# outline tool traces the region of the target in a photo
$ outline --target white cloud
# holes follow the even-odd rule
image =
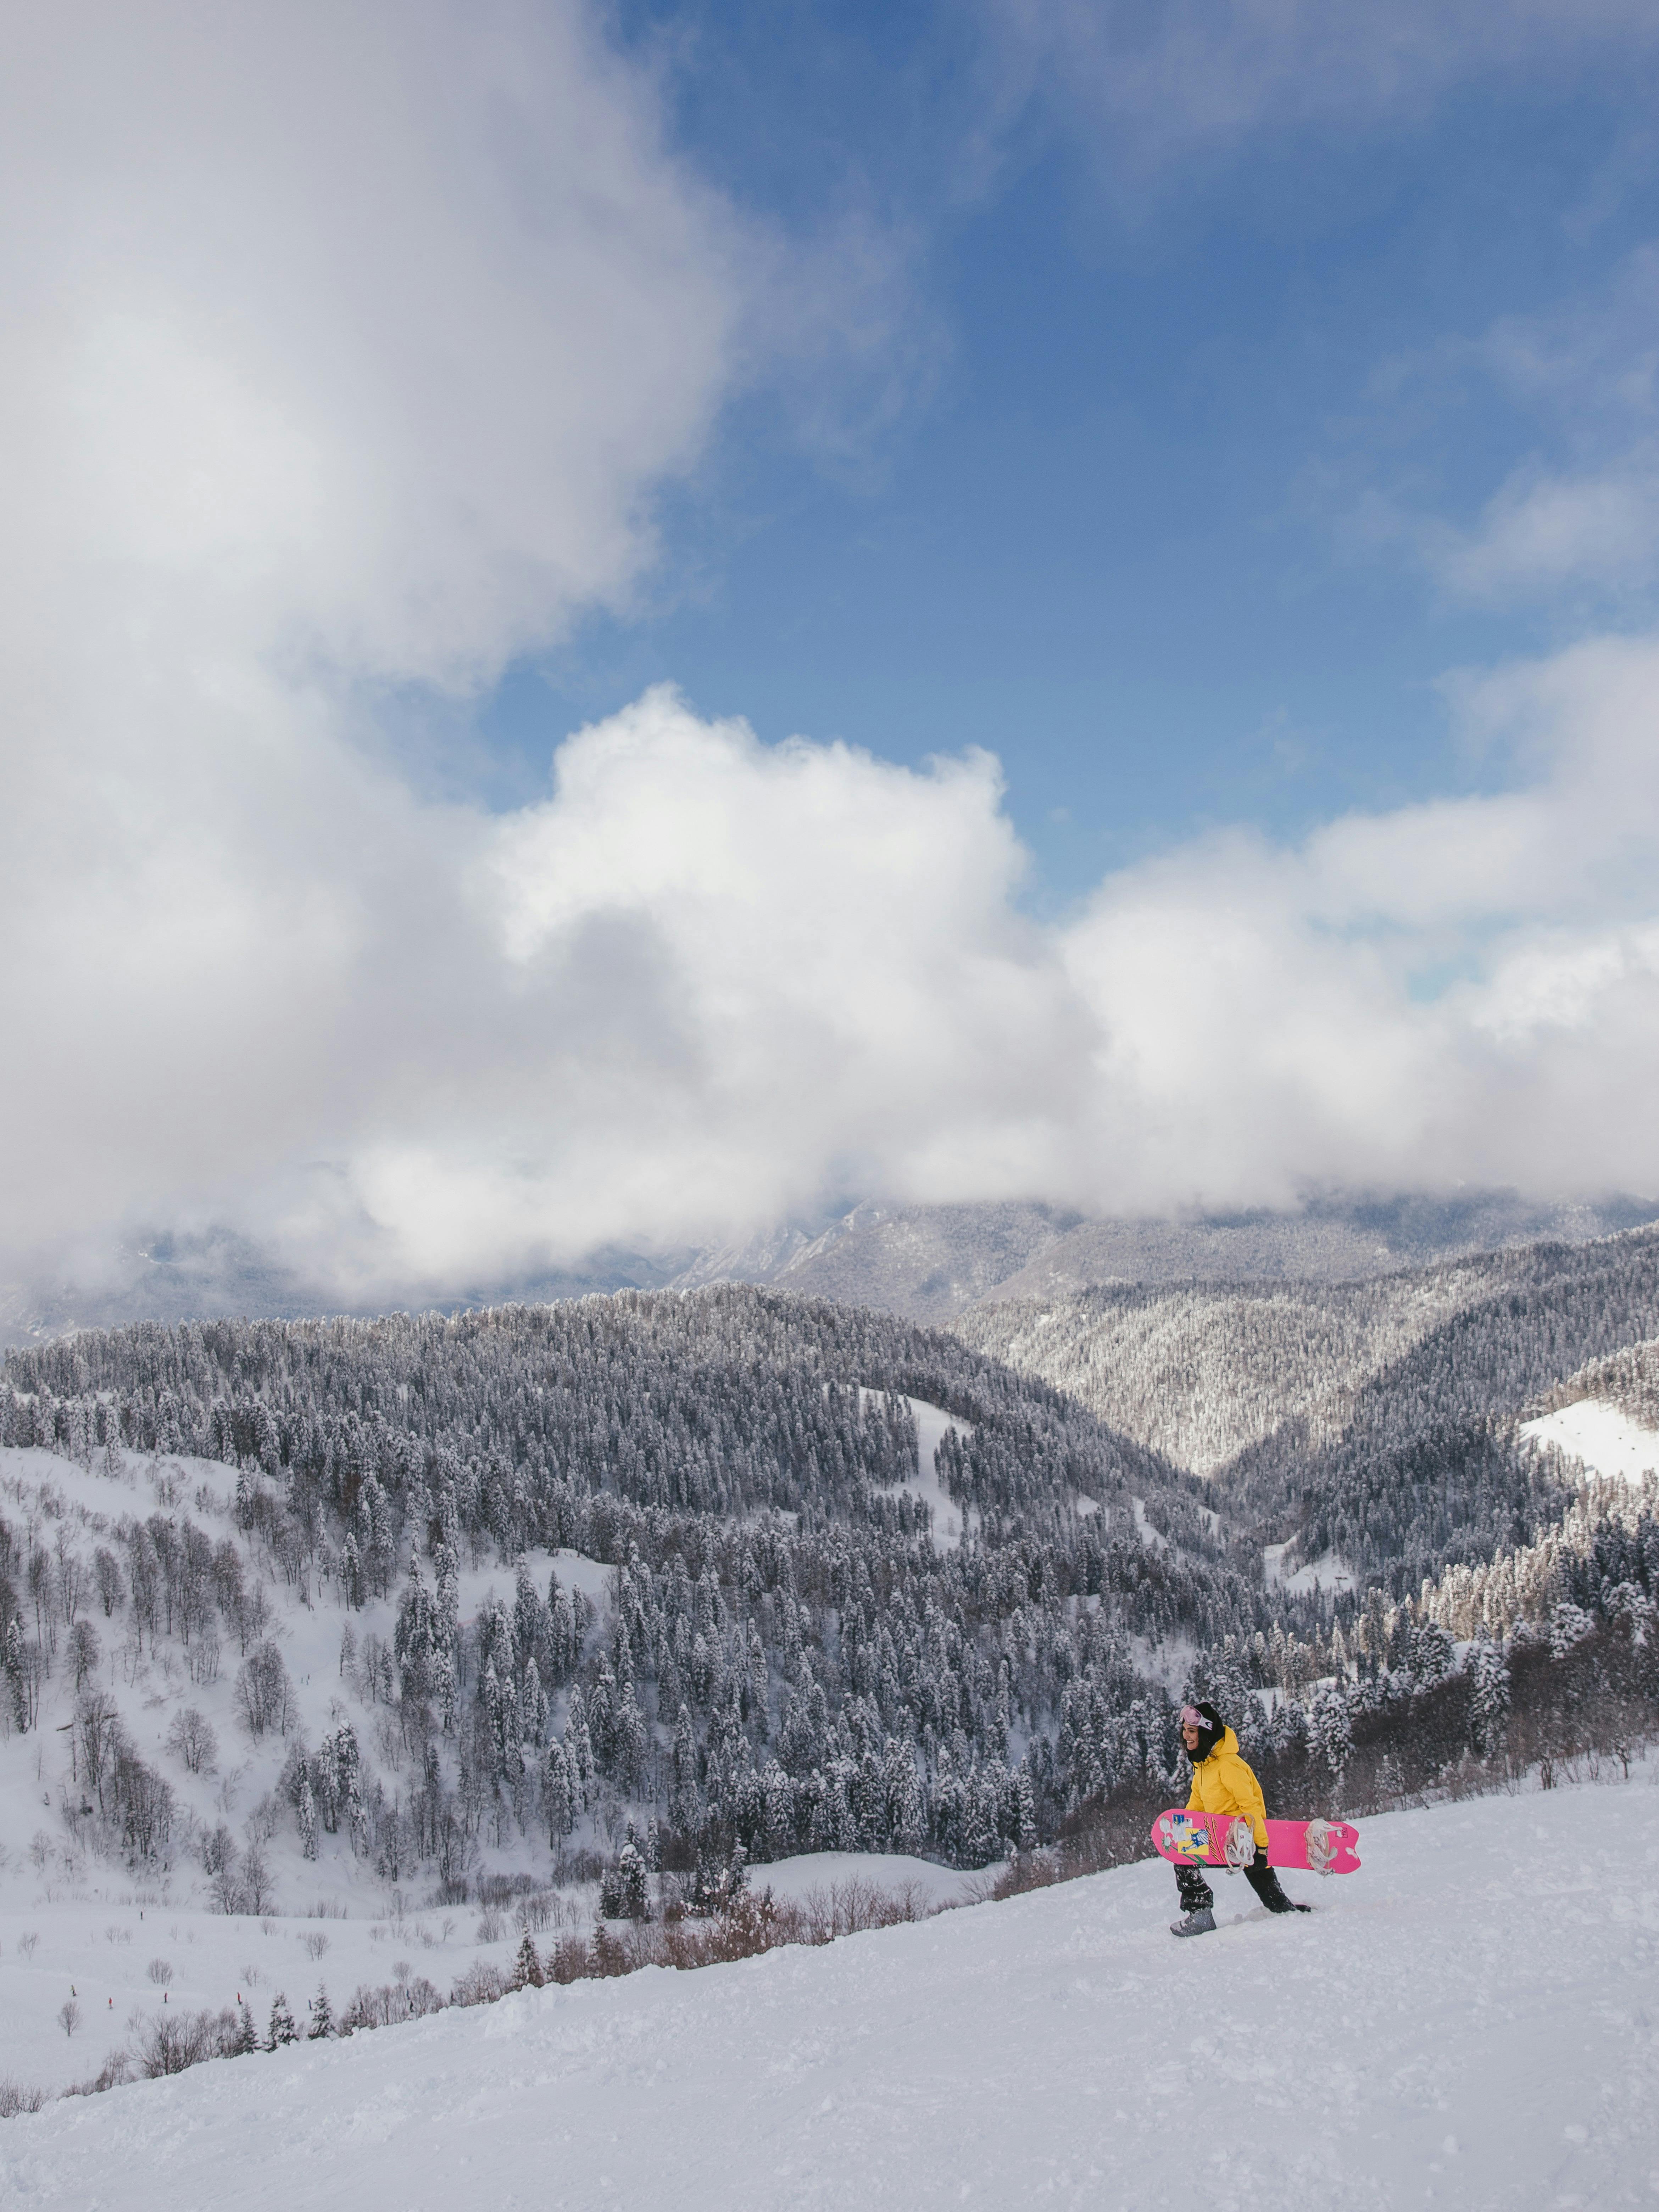
[[[1404,0],[1380,8],[1364,0],[1170,0],[1153,7],[1137,0],[986,0],[986,12],[1013,66],[1022,68],[1058,107],[1078,117],[1106,162],[1143,170],[1205,148],[1228,150],[1260,129],[1364,126],[1382,120],[1414,119],[1449,88],[1473,78],[1533,76],[1598,52],[1626,53],[1651,46],[1658,35],[1652,11],[1638,0]]]
[[[576,10],[374,6],[336,10],[70,9],[33,19],[0,118],[7,207],[0,270],[23,334],[0,372],[7,501],[0,518],[0,921],[10,956],[1,969],[0,1218],[11,1251],[89,1237],[120,1218],[232,1221],[351,1287],[436,1286],[627,1241],[719,1236],[853,1187],[927,1200],[1034,1194],[1118,1210],[1284,1198],[1308,1182],[1510,1181],[1544,1188],[1658,1187],[1655,859],[1659,858],[1658,643],[1606,643],[1456,690],[1472,736],[1509,754],[1508,793],[1334,823],[1294,850],[1221,836],[1114,877],[1068,925],[1040,929],[1018,908],[1023,857],[983,754],[907,771],[844,746],[766,746],[659,692],[563,745],[548,799],[505,817],[426,799],[364,733],[363,686],[472,682],[595,599],[623,600],[650,556],[653,488],[690,465],[745,364],[775,259],[664,151],[648,97],[594,41]],[[1425,972],[1466,979],[1425,1000]]]
[[[1659,750],[1646,742],[1659,643],[1603,645],[1467,688],[1460,711],[1530,760],[1529,780],[1508,794],[1339,821],[1290,851],[1241,833],[1207,840],[1112,878],[1070,924],[1039,929],[1017,910],[1021,854],[1001,810],[995,764],[980,754],[915,773],[842,746],[762,747],[741,723],[707,724],[665,691],[568,741],[549,799],[503,818],[422,806],[383,787],[396,811],[378,848],[327,850],[279,957],[252,920],[272,883],[240,891],[231,870],[204,887],[173,950],[192,972],[182,1038],[174,984],[152,957],[123,972],[134,1024],[113,1052],[94,1022],[76,1075],[36,1059],[20,1103],[10,1212],[46,1190],[43,1229],[136,1196],[233,1219],[354,1287],[455,1285],[623,1240],[669,1244],[760,1223],[850,1182],[921,1200],[1036,1194],[1115,1212],[1288,1200],[1310,1185],[1511,1182],[1550,1192],[1659,1187],[1650,1099],[1659,1073],[1659,928],[1651,888],[1659,840]],[[1413,993],[1422,969],[1449,959],[1468,976],[1426,1002]],[[82,939],[55,978],[88,974]],[[202,933],[218,964],[204,1002]],[[344,794],[360,830],[369,799]]]
[[[1650,245],[1631,252],[1607,282],[1535,317],[1504,317],[1476,337],[1447,337],[1414,356],[1391,360],[1375,375],[1369,421],[1401,416],[1423,434],[1426,422],[1441,416],[1449,438],[1459,438],[1473,416],[1488,438],[1493,416],[1510,417],[1509,449],[1524,448],[1497,482],[1474,496],[1426,494],[1417,485],[1369,490],[1349,521],[1350,536],[1414,553],[1451,597],[1492,606],[1585,610],[1589,605],[1650,605],[1659,575],[1659,250]]]
[[[482,682],[592,603],[623,600],[653,551],[651,498],[664,477],[691,465],[745,361],[772,255],[665,149],[650,94],[604,50],[581,6],[362,0],[343,7],[73,4],[16,20],[0,91],[0,268],[11,330],[0,376],[1,919],[9,947],[0,1014],[33,1078],[5,1085],[6,1237],[17,1245],[167,1194],[227,1193],[340,1142],[401,1054],[411,1021],[468,956],[457,868],[482,825],[418,804],[392,769],[357,745],[359,686]]]
[[[1469,531],[1433,526],[1423,533],[1431,565],[1441,580],[1460,597],[1498,605],[1558,598],[1565,588],[1583,587],[1621,592],[1650,589],[1659,574],[1659,448],[1645,439],[1607,464],[1578,472],[1554,471],[1534,458],[1511,472]]]
[[[625,592],[651,550],[649,493],[659,477],[693,460],[734,369],[745,301],[745,242],[731,216],[665,152],[648,100],[593,38],[580,6],[359,0],[350,7],[163,4],[141,9],[70,3],[21,21],[0,101],[5,272],[14,332],[6,377],[7,463],[28,488],[30,531],[12,557],[44,592],[118,595],[124,625],[179,618],[239,649],[330,655],[354,672],[456,680],[544,638],[578,605]]]

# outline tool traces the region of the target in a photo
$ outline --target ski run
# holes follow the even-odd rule
[[[339,2041],[222,2061],[15,2118],[0,2125],[0,2203],[89,2212],[427,2212],[617,2206],[699,2212],[957,2205],[1133,2207],[1200,2201],[1286,2212],[1443,2204],[1465,2210],[1659,2204],[1659,1795],[1641,1767],[1629,1782],[1446,1803],[1364,1821],[1359,1874],[1286,1881],[1317,1912],[1270,1921],[1241,1881],[1217,1876],[1218,1932],[1184,1944],[1166,1933],[1176,1901],[1170,1869],[1158,1860],[921,1922],[699,1971],[550,1987]],[[7,1941],[0,1991],[27,1969]]]

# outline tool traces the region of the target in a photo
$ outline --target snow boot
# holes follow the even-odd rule
[[[1274,1870],[1261,1858],[1244,1869],[1246,1879],[1260,1901],[1270,1913],[1279,1914],[1295,1911],[1309,1912],[1312,1908],[1291,1899],[1284,1890]]]
[[[1214,1931],[1217,1925],[1212,1910],[1208,1906],[1188,1911],[1182,1919],[1170,1924],[1170,1932],[1179,1937],[1190,1937]]]

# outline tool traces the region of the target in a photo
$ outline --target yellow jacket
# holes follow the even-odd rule
[[[1236,1733],[1228,1727],[1208,1757],[1194,1763],[1192,1789],[1187,1809],[1248,1818],[1257,1845],[1265,1850],[1268,1842],[1263,1794],[1254,1771],[1240,1754]]]

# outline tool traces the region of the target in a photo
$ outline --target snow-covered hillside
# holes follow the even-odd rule
[[[1521,1425],[1522,1437],[1553,1445],[1595,1474],[1639,1484],[1643,1478],[1659,1472],[1659,1432],[1637,1421],[1619,1407],[1600,1399],[1585,1397]]]
[[[1156,1861],[927,1922],[711,1969],[547,1989],[353,2039],[220,2062],[0,2125],[0,2201],[98,2212],[220,2212],[220,2208],[568,2207],[714,2208],[1140,2205],[1195,2196],[1290,2212],[1304,2208],[1650,2206],[1659,2188],[1659,1796],[1640,1781],[1397,1813],[1364,1824],[1361,1873],[1327,1882],[1289,1877],[1320,1909],[1310,1918],[1270,1921],[1222,1876],[1218,1933],[1184,1945],[1167,1936],[1174,1882]]]
[[[1503,1261],[1486,1259],[1367,1281],[1158,1285],[1124,1283],[1041,1300],[989,1301],[952,1320],[952,1332],[977,1348],[1066,1390],[1124,1432],[1206,1476],[1290,1423],[1304,1439],[1322,1442],[1340,1433],[1358,1389],[1502,1279]]]
[[[399,1868],[367,1864],[339,1819],[319,1819],[307,1848],[279,1795],[279,1781],[295,1748],[349,1728],[360,1795],[385,1774],[394,1790],[410,1755],[395,1723],[392,1649],[398,1600],[366,1592],[354,1608],[331,1602],[311,1577],[276,1573],[232,1515],[236,1474],[216,1462],[123,1454],[116,1475],[35,1449],[0,1449],[0,1505],[42,1567],[33,1670],[27,1645],[20,1669],[36,1708],[21,1730],[9,1712],[0,1720],[0,1905],[7,1878],[67,1889],[88,1880],[166,1892],[177,1905],[206,1904],[213,1885],[202,1838],[225,1827],[237,1857],[257,1845],[270,1874],[270,1907],[292,1911],[398,1880]],[[89,1710],[118,1729],[118,1740],[164,1784],[172,1798],[155,1847],[125,1853],[143,1873],[120,1879],[124,1811],[86,1771]],[[184,1573],[159,1575],[151,1620],[139,1619],[130,1554],[115,1529],[159,1515],[151,1523],[198,1546],[210,1592],[194,1624],[185,1619]],[[589,1621],[603,1610],[614,1571],[572,1551],[528,1550],[522,1565],[540,1590],[555,1577]],[[459,1619],[471,1621],[490,1597],[513,1604],[518,1565],[460,1566],[454,1580]],[[276,1656],[280,1711],[252,1724],[245,1662],[262,1649]],[[502,1840],[493,1865],[546,1873],[547,1856]],[[108,1605],[100,1601],[100,1556],[112,1563]],[[191,1738],[179,1733],[185,1716],[195,1716]]]

